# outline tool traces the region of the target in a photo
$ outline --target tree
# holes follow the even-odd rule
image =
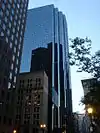
[[[89,66],[90,68],[91,62],[90,64],[91,50],[90,52],[91,48],[91,40],[86,37],[85,39],[77,37],[74,39],[70,39],[71,42],[70,47],[70,51],[69,55],[70,61],[70,65],[73,66],[74,65],[78,67],[78,71],[77,69],[78,72],[86,71]]]
[[[91,55],[91,43],[92,43],[90,39],[86,38],[84,39],[77,37],[74,39],[70,39],[71,43],[70,47],[71,49],[69,54],[70,60],[70,65],[73,66],[73,65],[77,66],[78,69],[76,70],[79,72],[84,72],[82,71],[86,72],[91,73],[91,74],[95,79],[96,77],[97,82],[93,84],[92,84],[90,88],[92,88],[81,100],[81,101],[83,104],[92,106],[94,110],[94,116],[96,116],[96,118],[100,118],[100,50],[98,50],[98,51],[93,54],[95,55]],[[97,121],[100,119],[96,119],[97,126],[98,125],[99,125],[98,127],[100,126],[100,122]]]
[[[74,65],[78,67],[77,71],[80,72],[84,72],[82,71],[87,72],[93,74],[91,75],[97,78],[100,78],[100,50],[97,51],[97,53],[96,51],[94,55],[91,55],[91,45],[92,41],[86,37],[85,39],[77,37],[74,39],[70,39],[71,42],[70,47],[70,51],[69,55],[70,61],[70,65],[72,66]]]

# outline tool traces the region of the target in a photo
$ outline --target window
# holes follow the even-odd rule
[[[11,66],[11,70],[13,70],[14,65],[12,63]]]
[[[8,89],[11,88],[11,83],[9,81],[8,85]]]
[[[17,31],[16,36],[18,39],[18,33]]]
[[[16,75],[17,74],[18,68],[16,66],[15,71]]]
[[[11,22],[13,19],[13,17],[11,15],[10,18]]]
[[[19,51],[21,49],[21,45],[19,43],[18,49],[19,47]]]
[[[20,23],[20,19],[18,22],[19,26],[21,22]]]
[[[15,33],[15,28],[13,28],[13,33]]]
[[[21,35],[22,37],[23,33],[21,30]],[[21,37],[20,41],[20,43],[22,39]]]
[[[8,38],[6,36],[6,41],[8,44]]]
[[[17,66],[19,62],[17,58],[16,62]]]
[[[19,29],[19,25],[17,28],[18,32],[20,28]]]
[[[6,10],[6,15],[9,16],[9,12],[10,11]]]
[[[15,60],[15,56],[14,54],[12,60],[14,61]]]
[[[17,8],[19,8],[20,7],[18,2],[17,4]]]
[[[9,28],[11,28],[11,23],[9,21]]]
[[[14,38],[14,35],[11,36],[12,42]]]
[[[10,10],[11,6],[8,2],[8,10],[9,8]]]
[[[14,25],[15,27],[17,23],[15,22],[17,21],[14,21]]]
[[[38,95],[38,99],[40,99],[40,95]]]
[[[16,83],[16,76],[14,76],[14,83]]]
[[[18,13],[18,8],[16,11],[17,15]]]
[[[12,48],[12,42],[10,42],[10,48]]]
[[[36,119],[36,114],[34,114],[34,119]]]
[[[0,16],[3,16],[3,12],[4,11],[0,10]]]
[[[7,19],[8,20],[6,16],[5,18],[5,22],[7,23]]]
[[[16,38],[15,43],[17,46],[17,40]]]
[[[3,11],[5,8],[5,4],[3,2],[2,7]]]
[[[37,119],[36,125],[37,123],[37,127],[39,125],[39,121]],[[38,130],[38,129],[37,128],[37,130]]]
[[[34,112],[36,112],[36,106],[34,109]]]
[[[4,36],[4,34],[5,33],[1,32],[1,36]]]
[[[37,119],[39,119],[39,114],[37,114]]]
[[[10,79],[12,79],[12,73],[10,73]]]
[[[5,116],[4,115],[3,123],[6,124],[6,120],[7,120]]]
[[[8,28],[7,33],[9,37],[10,34],[10,30]]]
[[[18,58],[20,54],[19,50],[17,56],[18,54]]]
[[[14,10],[13,7],[11,13],[12,11],[12,15],[14,15]]]
[[[6,28],[5,24],[3,24],[3,30],[7,29]]]
[[[14,53],[16,53],[16,47],[14,47]]]
[[[39,112],[39,107],[37,107],[37,112]]]
[[[9,125],[12,125],[12,119],[10,117],[9,121]]]
[[[17,21],[18,18],[16,14],[15,18]]]
[[[15,3],[13,3],[13,8],[15,8]]]

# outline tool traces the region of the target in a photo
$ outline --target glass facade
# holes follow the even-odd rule
[[[12,50],[12,56],[11,67],[10,71],[9,78],[8,88],[13,88],[11,87],[15,88],[16,84],[16,78],[19,72],[20,62],[22,51],[23,43],[23,39],[25,27],[26,16],[28,3],[28,0],[0,0],[0,36],[3,37],[4,40],[9,46]]]
[[[1,80],[0,85],[0,133],[4,133],[13,132],[14,113],[14,109],[15,105],[14,102],[15,98],[11,98],[13,97],[9,96],[9,92],[11,92],[11,89],[15,90],[16,86],[17,77],[19,73],[20,64],[22,52],[23,44],[24,32],[25,30],[26,16],[28,4],[28,0],[0,0],[0,82]]]
[[[61,106],[64,108],[69,106],[67,100],[69,100],[71,104],[72,101],[70,97],[70,99],[66,98],[66,91],[67,89],[71,89],[70,84],[70,75],[69,71],[70,71],[69,67],[68,48],[68,38],[67,25],[65,15],[61,12],[59,12],[57,8],[54,7],[54,5],[48,5],[46,6],[28,10],[27,20],[26,29],[24,40],[24,45],[22,59],[21,68],[21,72],[30,71],[30,68],[29,64],[31,64],[31,52],[32,50],[40,47],[45,47],[46,49],[51,42],[52,48],[52,91],[52,99],[53,103],[57,106],[58,110],[58,127],[59,127],[63,120],[59,120],[63,118],[60,118],[59,116],[60,112],[64,113],[63,112],[63,108],[62,111],[60,110]],[[56,96],[57,98],[57,99],[55,98]]]

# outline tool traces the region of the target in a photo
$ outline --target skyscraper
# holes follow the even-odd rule
[[[4,40],[9,46],[12,50],[12,60],[10,72],[9,79],[9,85],[8,83],[9,88],[11,87],[15,87],[16,83],[16,77],[19,72],[21,56],[22,52],[23,42],[24,31],[25,29],[26,17],[28,2],[28,0],[21,0],[23,1],[15,0],[1,0],[0,3],[0,36],[4,38]]]
[[[52,122],[52,128],[53,130],[54,126],[58,126],[58,128],[60,128],[62,124],[61,125],[62,121],[60,115],[64,113],[63,108],[66,108],[66,106],[69,113],[69,111],[71,112],[72,111],[71,102],[72,102],[71,97],[71,93],[70,94],[67,92],[71,92],[70,74],[69,62],[68,53],[69,52],[68,47],[68,38],[67,25],[65,15],[61,12],[59,12],[57,8],[54,7],[54,5],[50,5],[42,7],[41,7],[29,10],[28,12],[26,28],[25,36],[24,41],[24,45],[23,54],[22,58],[21,71],[29,71],[29,64],[31,64],[31,51],[34,49],[41,47],[47,48],[49,43],[51,48],[51,59],[52,57],[51,69],[52,77],[51,77],[52,101],[52,110],[55,110],[55,106],[57,107],[58,111],[57,113],[52,113],[52,117],[53,118],[54,117],[53,115],[57,115],[59,116],[54,116],[57,117],[58,119],[58,124],[56,125],[54,124],[55,118]],[[33,65],[34,67],[34,62]],[[65,96],[67,95],[68,97]]]
[[[2,108],[0,108],[0,132],[12,132],[10,128],[8,127],[13,127],[12,124],[12,114],[10,117],[8,114],[7,105],[6,107],[7,101],[7,89],[13,88],[17,87],[16,86],[17,77],[19,73],[21,57],[23,45],[23,40],[25,28],[26,18],[27,9],[28,5],[28,0],[0,0],[0,37],[2,41],[1,43],[0,41],[0,45],[5,44],[5,50],[0,53],[2,58],[0,58],[0,67],[2,68],[2,72],[5,71],[7,72],[2,73],[3,75],[0,73],[0,77],[2,78],[6,76],[6,87],[3,83],[2,85],[3,91],[3,98],[1,97],[2,93],[0,90],[0,97],[1,101],[0,102],[0,106],[2,106]],[[4,58],[6,55],[7,59],[3,60],[3,56]],[[7,51],[11,51],[10,53]],[[5,68],[9,67],[8,68],[8,69]],[[0,84],[2,83],[1,81]],[[1,90],[1,87],[0,89]],[[10,104],[11,106],[11,103]]]

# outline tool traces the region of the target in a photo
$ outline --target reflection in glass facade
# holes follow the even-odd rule
[[[52,96],[53,94],[52,99],[53,104],[57,106],[58,110],[58,127],[63,124],[63,118],[61,117],[59,117],[62,112],[63,115],[63,110],[66,106],[68,109],[70,103],[72,102],[70,97],[70,99],[69,99],[66,97],[67,89],[71,89],[70,86],[70,79],[69,68],[68,49],[68,40],[67,25],[65,15],[61,12],[59,12],[57,8],[54,8],[54,5],[49,5],[47,6],[41,7],[33,9],[30,9],[28,12],[27,19],[25,36],[24,41],[24,46],[22,58],[21,69],[22,72],[31,70],[30,69],[30,66],[27,64],[31,64],[31,52],[32,50],[40,47],[44,47],[47,48],[49,43],[51,43],[52,47]],[[70,111],[72,111],[71,106],[70,107]],[[67,100],[69,101],[71,102],[67,102]],[[57,99],[54,98],[57,97]]]

